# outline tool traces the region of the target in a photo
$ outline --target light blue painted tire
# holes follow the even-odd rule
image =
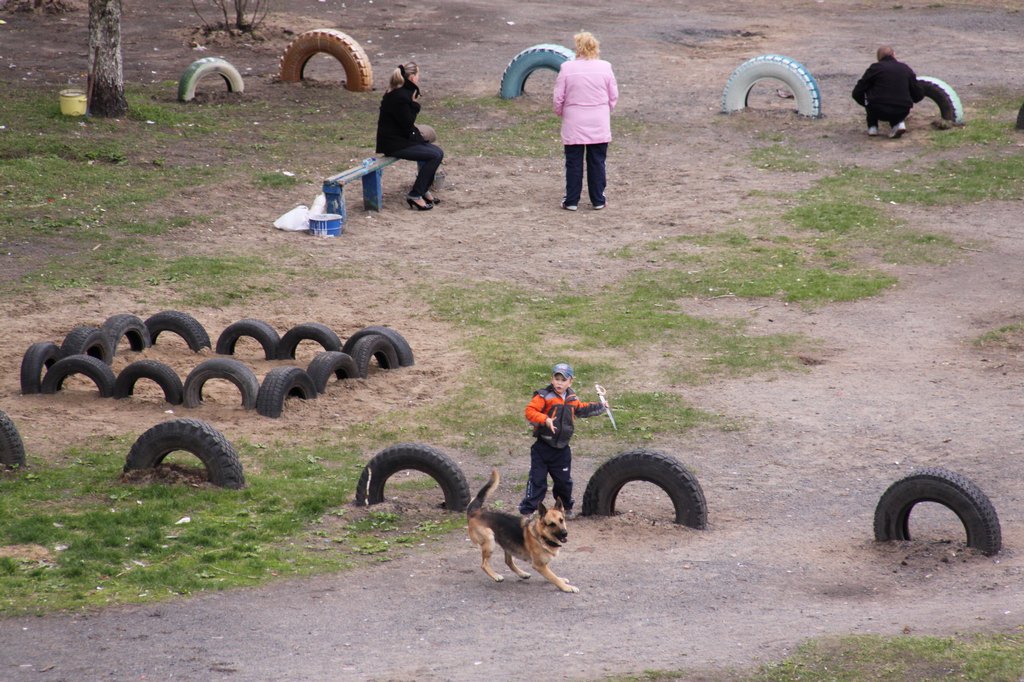
[[[502,74],[500,89],[500,96],[503,100],[522,96],[527,78],[538,69],[547,69],[557,73],[564,62],[575,59],[575,53],[568,48],[555,44],[538,44],[522,51],[512,59]]]
[[[196,84],[204,77],[211,74],[220,75],[226,83],[229,92],[243,92],[245,83],[237,69],[224,59],[216,57],[207,57],[195,61],[184,71],[179,81],[178,100],[184,102],[191,101],[195,96]]]
[[[783,82],[794,93],[798,113],[805,116],[816,118],[822,117],[821,92],[815,79],[803,65],[791,58],[779,55],[768,54],[759,56],[746,61],[734,70],[727,82],[722,97],[722,113],[731,113],[746,108],[749,94],[754,85],[763,79],[774,79]]]
[[[917,79],[922,85],[925,93],[925,97],[934,101],[939,108],[942,119],[950,121],[957,125],[964,125],[964,112],[962,104],[957,94],[949,84],[937,78],[925,76]]]

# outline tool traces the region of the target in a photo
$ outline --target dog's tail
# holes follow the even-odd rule
[[[479,513],[484,503],[489,492],[498,485],[500,478],[498,470],[494,468],[489,480],[480,490],[474,499],[470,503],[467,508],[467,516],[472,516]]]

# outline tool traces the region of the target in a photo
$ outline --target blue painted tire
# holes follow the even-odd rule
[[[208,75],[215,74],[220,76],[224,79],[229,92],[242,92],[244,88],[244,82],[240,74],[235,67],[225,60],[217,57],[208,57],[194,61],[183,73],[179,81],[178,100],[184,102],[194,99],[197,82]]]
[[[931,99],[939,108],[941,118],[957,125],[964,125],[964,113],[962,104],[957,94],[950,85],[939,79],[925,76],[917,78],[924,90],[926,98]]]
[[[539,69],[547,69],[557,73],[564,62],[575,59],[575,53],[568,48],[555,44],[538,44],[522,51],[512,59],[502,74],[500,89],[500,98],[509,99],[523,95],[526,81],[533,72]]]
[[[797,61],[785,56],[769,54],[756,57],[745,62],[735,69],[726,83],[722,98],[722,113],[731,113],[746,108],[750,91],[760,80],[773,79],[783,82],[794,94],[798,113],[804,116],[815,118],[822,118],[821,93],[817,82],[807,69]]]

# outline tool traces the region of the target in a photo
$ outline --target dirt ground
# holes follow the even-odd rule
[[[950,236],[966,246],[949,266],[876,264],[899,278],[899,285],[874,299],[807,309],[774,301],[711,297],[676,302],[694,316],[747,320],[751,333],[801,333],[816,341],[814,361],[804,372],[715,381],[698,387],[669,385],[660,369],[676,361],[670,351],[637,358],[631,390],[665,390],[742,423],[740,430],[705,429],[652,444],[696,471],[709,503],[709,528],[698,532],[673,524],[667,505],[645,486],[626,487],[615,518],[578,518],[555,569],[581,588],[580,595],[563,595],[538,579],[494,584],[479,571],[477,553],[459,534],[365,570],[162,604],[75,615],[0,620],[0,670],[7,679],[220,679],[585,679],[648,669],[723,670],[777,660],[806,638],[850,633],[937,634],[1014,630],[1024,625],[1024,505],[1020,474],[1024,366],[1019,350],[980,351],[970,341],[1022,316],[1024,239],[1019,200],[928,209],[891,207],[910,226]],[[566,280],[605,283],[638,266],[605,254],[661,238],[740,226],[784,199],[771,194],[810,186],[819,173],[768,173],[751,165],[749,152],[774,131],[783,132],[830,172],[836,159],[865,167],[897,167],[927,145],[937,110],[926,101],[914,111],[903,140],[868,139],[850,90],[880,43],[889,42],[916,71],[951,83],[971,115],[971,101],[1000,90],[1024,93],[1024,13],[1007,3],[781,2],[624,0],[571,4],[474,0],[409,4],[367,0],[280,0],[265,42],[206,44],[187,3],[124,3],[125,79],[172,82],[200,56],[223,55],[243,73],[249,98],[282,98],[276,60],[294,34],[313,28],[338,27],[359,41],[371,58],[379,88],[394,63],[414,58],[424,67],[425,119],[434,93],[493,96],[509,58],[535,43],[567,44],[581,27],[597,34],[619,80],[621,114],[658,126],[645,145],[612,143],[607,211],[561,212],[561,164],[518,161],[500,168],[480,158],[448,157],[443,205],[426,215],[398,208],[410,170],[395,166],[385,174],[385,211],[375,215],[352,209],[344,237],[331,243],[307,241],[310,267],[354,266],[368,273],[344,292],[302,290],[255,313],[245,307],[191,310],[213,335],[238,318],[258,316],[283,331],[300,322],[319,320],[343,336],[368,324],[388,323],[407,336],[417,364],[385,379],[379,375],[337,389],[336,398],[289,406],[282,420],[263,420],[215,394],[203,408],[174,412],[210,420],[230,438],[322,440],[352,424],[437,399],[468,378],[458,341],[465,332],[429,317],[403,291],[412,284],[467,276],[495,282],[547,283],[553,270]],[[59,341],[72,324],[97,323],[119,311],[147,315],[163,308],[154,293],[103,290],[46,292],[1,301],[0,407],[18,424],[30,456],[51,457],[88,437],[139,431],[166,417],[145,394],[125,405],[103,405],[85,390],[48,397],[19,395],[21,350],[38,339]],[[941,507],[915,514],[915,542],[883,545],[872,542],[873,510],[884,488],[916,467],[942,466],[966,475],[988,495],[1000,515],[1004,550],[990,558],[965,548],[956,518]],[[49,16],[0,12],[0,80],[62,84],[80,80],[85,67],[85,13]],[[251,202],[234,195],[182,197],[182,203],[245,213],[247,221],[185,229],[157,247],[265,253],[311,238],[273,230],[274,218],[317,193],[316,180],[341,167],[331,158],[307,169],[309,189]],[[824,119],[793,116],[791,100],[757,89],[752,110],[728,117],[719,114],[723,84],[739,63],[767,52],[791,56],[809,68],[822,89]],[[513,481],[525,472],[525,442],[512,446],[498,498],[514,504]],[[7,277],[32,266],[32,245],[5,243]],[[475,491],[489,468],[467,453],[454,453]],[[182,348],[159,344],[143,354],[182,367]],[[600,459],[583,455],[574,466],[580,493]],[[529,96],[544,97],[553,78],[539,73],[528,85]],[[259,375],[274,365],[242,347]],[[48,40],[58,25],[67,39]],[[300,86],[286,97],[310,97]]]

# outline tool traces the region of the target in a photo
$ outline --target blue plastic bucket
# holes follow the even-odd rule
[[[338,214],[313,214],[308,217],[309,225],[309,234],[316,236],[321,236],[336,237],[341,235],[342,229],[341,223],[342,217]]]

